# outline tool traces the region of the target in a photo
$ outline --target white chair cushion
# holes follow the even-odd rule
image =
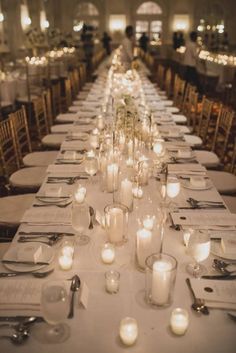
[[[58,152],[54,151],[47,151],[43,152],[35,152],[27,154],[23,159],[23,161],[24,165],[28,167],[35,166],[48,166],[48,165],[53,163],[57,156]]]
[[[66,134],[47,134],[41,141],[43,146],[51,147],[53,148],[57,148],[59,149],[63,141],[65,140]]]
[[[73,106],[81,106],[79,107],[83,106],[83,101],[81,100],[75,100],[72,102]]]
[[[161,98],[161,102],[164,106],[169,107],[173,106],[173,101],[171,100],[166,99],[162,97]]]
[[[208,176],[209,176],[219,193],[224,194],[231,194],[236,193],[236,176],[233,174],[227,172],[217,171],[207,171]]]
[[[183,115],[179,114],[175,114],[171,116],[173,117],[173,119],[176,124],[185,124],[187,122],[187,118]]]
[[[235,213],[236,215],[236,196],[228,196],[222,195],[222,198],[226,205],[230,211],[231,213]]]
[[[40,187],[43,181],[46,174],[46,171],[47,167],[28,167],[30,168],[25,168],[21,169],[14,173],[10,176],[10,184],[14,187],[35,189]]]
[[[27,194],[23,195],[9,196],[0,198],[0,210],[1,208],[0,217],[0,224],[4,226],[18,226],[25,212],[32,204],[34,200],[35,196],[35,194]]]
[[[201,146],[203,142],[201,138],[197,136],[193,135],[184,135],[184,138],[186,142],[193,146]]]
[[[57,122],[64,123],[70,123],[68,122],[73,123],[76,119],[77,121],[78,115],[76,114],[66,113],[64,114],[60,114],[56,117],[55,121]]]
[[[55,134],[56,133],[64,133],[64,134],[68,132],[73,126],[73,124],[60,124],[58,125],[53,125],[51,128],[51,133]]]
[[[218,156],[214,153],[209,151],[195,150],[194,152],[196,156],[197,161],[201,164],[207,168],[213,168],[218,166],[220,162]]]

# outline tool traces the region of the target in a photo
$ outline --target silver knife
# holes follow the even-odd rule
[[[40,235],[44,236],[51,235],[59,235],[72,236],[76,235],[74,233],[66,232],[37,232],[35,231],[31,232],[27,232],[21,231],[17,234],[22,235]]]
[[[9,264],[15,264],[30,265],[49,265],[49,263],[47,262],[40,262],[28,261],[24,261],[8,260],[1,260],[2,263]]]
[[[217,280],[232,280],[236,279],[236,275],[204,275],[200,278],[204,279]]]

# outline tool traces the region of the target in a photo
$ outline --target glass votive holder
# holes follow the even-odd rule
[[[69,256],[73,257],[74,256],[74,252],[75,246],[74,240],[65,240],[62,242],[61,249],[61,255]]]
[[[85,199],[87,190],[86,189],[85,187],[80,184],[77,184],[75,188],[74,196],[74,200],[78,203],[83,203]]]
[[[125,318],[120,321],[119,334],[120,338],[124,345],[129,346],[133,345],[136,341],[138,336],[138,326],[137,322],[134,318],[128,317]]]
[[[146,299],[147,303],[155,307],[159,307],[168,306],[172,303],[177,269],[177,260],[173,256],[163,253],[156,253],[158,254],[153,254],[148,257],[145,262],[146,264]]]
[[[188,312],[184,309],[181,308],[177,308],[173,310],[171,314],[170,323],[171,331],[176,335],[184,335],[188,328],[189,324],[189,317]]]
[[[119,245],[124,243],[127,239],[128,217],[129,211],[127,207],[121,204],[115,203],[114,204],[108,205],[106,206],[104,210],[105,218],[105,226],[108,237],[109,242],[113,244]]]
[[[102,248],[101,253],[101,258],[104,264],[110,264],[114,262],[115,256],[115,248],[113,244],[109,243],[105,243]]]
[[[127,207],[130,212],[133,210],[133,197],[134,199],[133,192],[133,185],[132,181],[127,178],[124,178],[124,179],[120,181],[120,185],[119,189],[115,195],[115,201]]]
[[[119,272],[114,270],[110,270],[105,273],[105,284],[106,290],[108,293],[113,294],[117,293],[119,290],[120,278],[120,274]]]

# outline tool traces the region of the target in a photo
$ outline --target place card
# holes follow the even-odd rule
[[[86,310],[88,306],[89,290],[89,289],[86,283],[84,281],[82,285],[79,301],[79,305],[80,303]]]
[[[209,212],[199,213],[194,210],[195,211],[181,212],[172,212],[171,215],[173,222],[175,225],[194,226],[194,225],[199,226],[236,226],[236,214],[234,214],[223,212]]]
[[[236,282],[232,281],[223,281],[199,279],[191,279],[191,284],[196,297],[205,300],[206,305],[210,307],[215,307],[227,309],[236,309]]]

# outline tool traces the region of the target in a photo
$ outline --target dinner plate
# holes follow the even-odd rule
[[[36,251],[39,251],[39,257],[37,258],[37,262],[44,262],[51,263],[54,257],[54,251],[53,247],[43,243],[37,242],[32,242],[26,243],[17,243],[8,249],[8,251],[3,255],[3,260],[24,261],[34,261],[34,255]],[[23,272],[36,271],[46,266],[47,265],[32,265],[16,264],[4,263],[4,266],[13,271],[18,272]]]
[[[193,186],[190,184],[190,180],[182,180],[181,183],[183,187],[188,189],[195,190],[199,190],[199,191],[203,190],[207,190],[211,188],[212,186],[212,185],[211,181],[207,179],[206,181],[206,185],[203,187],[199,187]]]
[[[229,255],[228,255],[224,253],[221,247],[221,245],[220,243],[215,241],[211,241],[211,252],[212,254],[224,259],[231,260],[236,260],[236,253],[232,255],[233,254]]]
[[[71,202],[71,196],[55,196],[41,195],[37,195],[36,198],[37,202],[39,202],[43,204],[59,204],[61,205],[69,202],[70,200]],[[62,178],[62,182],[64,181]],[[55,178],[56,180],[56,177]]]

